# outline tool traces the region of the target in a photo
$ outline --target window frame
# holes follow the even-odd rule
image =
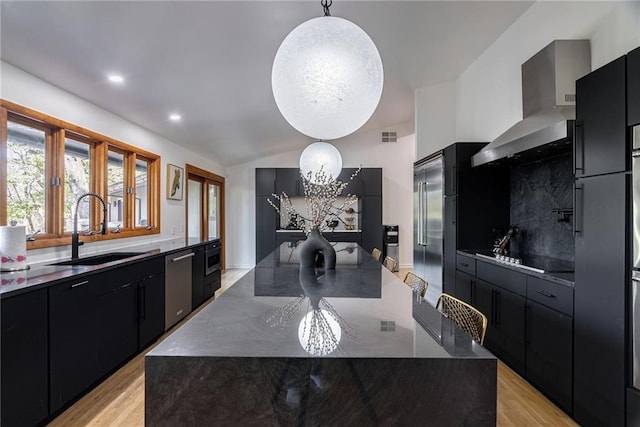
[[[7,213],[8,200],[7,183],[8,174],[7,155],[8,120],[46,129],[50,132],[46,142],[45,155],[46,172],[45,183],[48,187],[45,197],[46,201],[46,230],[34,236],[35,240],[27,242],[27,249],[35,249],[71,244],[71,232],[64,232],[64,191],[65,187],[64,161],[66,137],[90,144],[91,169],[90,174],[90,190],[107,197],[107,164],[109,147],[124,154],[124,188],[131,191],[124,191],[125,201],[125,222],[118,233],[108,231],[106,235],[97,234],[82,237],[83,241],[89,242],[156,234],[160,234],[160,172],[161,160],[160,156],[129,144],[106,136],[6,100],[0,98],[0,207],[0,225],[7,225]],[[147,226],[135,226],[135,164],[137,158],[144,159],[148,164],[147,177]],[[102,216],[102,207],[98,200],[91,198],[91,206],[90,223],[92,228],[99,226]],[[59,183],[53,184],[52,178],[59,179]]]

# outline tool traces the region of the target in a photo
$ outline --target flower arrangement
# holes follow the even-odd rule
[[[279,206],[267,197],[269,203],[283,218],[288,218],[307,234],[314,229],[321,231],[328,227],[332,220],[343,222],[339,215],[348,206],[357,202],[357,196],[348,194],[343,202],[336,206],[335,203],[342,192],[360,171],[361,167],[357,169],[346,182],[335,180],[321,168],[314,176],[310,171],[306,176],[301,172],[305,196],[306,216],[296,210],[288,195],[284,192],[280,195],[275,194],[271,195],[279,202]]]

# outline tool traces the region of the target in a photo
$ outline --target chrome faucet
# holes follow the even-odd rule
[[[74,222],[72,238],[71,247],[72,245],[72,253],[71,258],[72,260],[79,259],[79,246],[85,243],[80,241],[77,229],[78,217],[78,209],[80,201],[84,198],[88,196],[92,196],[97,198],[102,204],[103,208],[103,218],[101,232],[102,236],[106,234],[106,225],[107,209],[106,204],[104,200],[99,194],[92,192],[88,192],[83,194],[77,199],[75,212],[74,213]]]

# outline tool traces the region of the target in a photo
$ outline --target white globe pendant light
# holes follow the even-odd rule
[[[376,46],[371,39],[360,27],[345,19],[329,16],[327,2],[322,0],[326,16],[312,19],[301,24],[289,33],[277,51],[272,68],[272,87],[275,100],[280,112],[290,125],[300,132],[315,139],[330,140],[349,135],[364,125],[374,112],[380,100],[384,79],[382,62]]]
[[[315,142],[306,147],[301,154],[299,162],[301,172],[304,177],[309,179],[312,184],[326,184],[336,180],[342,169],[342,158],[338,149],[330,143],[322,142]],[[326,182],[319,182],[318,178],[322,177],[317,174],[322,170]]]

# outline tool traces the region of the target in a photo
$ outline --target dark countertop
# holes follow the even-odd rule
[[[574,286],[574,263],[569,261],[550,257],[536,255],[512,253],[508,255],[514,258],[522,259],[523,266],[536,268],[545,271],[540,272],[497,260],[491,250],[458,250],[457,253],[463,255],[472,257],[478,260],[494,263],[499,266],[511,269],[532,276],[551,281],[561,285],[572,287]]]
[[[450,359],[494,359],[493,355],[456,327],[425,301],[417,302],[412,290],[355,243],[334,243],[337,253],[337,269],[318,279],[309,271],[299,272],[297,248],[283,244],[237,282],[147,354],[147,358],[170,356],[195,357],[247,357],[268,358],[272,357],[297,358],[320,356],[331,358],[427,358]],[[318,321],[319,329],[315,329],[304,318]],[[319,347],[307,346],[307,342],[314,342]]]
[[[22,293],[44,288],[75,277],[79,277],[102,270],[106,270],[148,258],[164,255],[199,246],[209,242],[191,238],[180,244],[173,240],[108,250],[103,253],[118,252],[142,252],[141,255],[103,264],[90,266],[55,266],[50,264],[68,259],[67,258],[40,264],[30,265],[31,269],[12,272],[0,272],[0,298],[4,298]],[[80,258],[88,258],[88,255]]]

